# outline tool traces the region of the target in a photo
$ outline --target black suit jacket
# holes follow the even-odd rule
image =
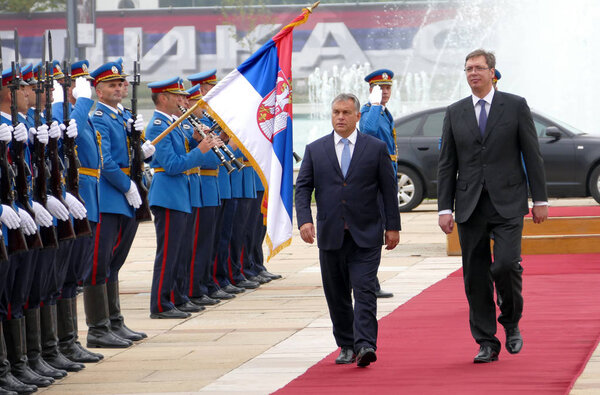
[[[396,178],[385,143],[375,138],[359,132],[347,174],[344,179],[337,158],[332,133],[317,140],[307,146],[296,183],[295,200],[298,226],[313,222],[311,210],[311,197],[314,189],[317,206],[317,241],[319,249],[332,250],[341,248],[344,236],[344,224],[346,224],[354,240],[359,247],[366,248],[381,246],[383,239],[384,220],[381,215],[378,197],[381,193],[386,230],[400,230],[400,217],[398,209],[397,188]]]
[[[477,204],[484,184],[497,211],[504,218],[522,216],[528,213],[528,182],[533,201],[547,201],[545,174],[536,131],[529,108],[524,98],[503,92],[496,91],[492,100],[484,137],[481,137],[471,96],[457,102],[448,107],[444,120],[442,141],[438,171],[438,210],[455,209],[456,222],[460,223],[468,220]]]

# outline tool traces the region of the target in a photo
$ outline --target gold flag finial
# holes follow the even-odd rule
[[[315,8],[317,8],[320,3],[320,1],[318,1],[313,4],[313,5],[306,8],[311,14]]]

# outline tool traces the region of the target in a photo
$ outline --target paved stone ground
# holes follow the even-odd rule
[[[146,331],[149,338],[125,350],[102,349],[105,359],[98,364],[87,364],[83,371],[69,375],[46,389],[40,389],[39,393],[82,394],[120,394],[133,393],[156,394],[206,393],[221,394],[229,393],[262,394],[269,393],[283,386],[335,349],[328,313],[321,286],[317,246],[303,244],[296,230],[291,245],[268,263],[270,271],[284,275],[283,279],[274,281],[183,320],[153,320],[149,318],[149,295],[155,246],[153,223],[141,224],[128,260],[120,273],[121,304],[127,325],[133,329]],[[402,215],[401,244],[394,250],[383,254],[379,277],[384,289],[394,292],[394,298],[379,300],[378,316],[385,316],[400,305],[460,267],[460,258],[445,255],[445,237],[437,226],[436,202],[426,202],[412,212]],[[573,389],[572,394],[600,393],[600,346]],[[592,199],[565,199],[550,202],[555,205],[596,205]],[[86,328],[81,298],[78,303],[80,336],[85,344]]]

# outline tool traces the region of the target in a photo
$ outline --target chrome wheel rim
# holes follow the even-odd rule
[[[399,207],[403,207],[410,203],[414,197],[415,191],[415,186],[413,180],[405,174],[399,172],[398,187],[398,197]]]

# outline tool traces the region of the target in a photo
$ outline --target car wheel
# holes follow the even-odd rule
[[[599,203],[600,203],[600,164],[593,169],[593,170],[590,176],[588,184],[588,187],[593,198]]]
[[[413,170],[404,166],[398,166],[398,207],[400,212],[406,212],[410,211],[416,207],[422,202],[424,189],[422,180],[418,174]]]

